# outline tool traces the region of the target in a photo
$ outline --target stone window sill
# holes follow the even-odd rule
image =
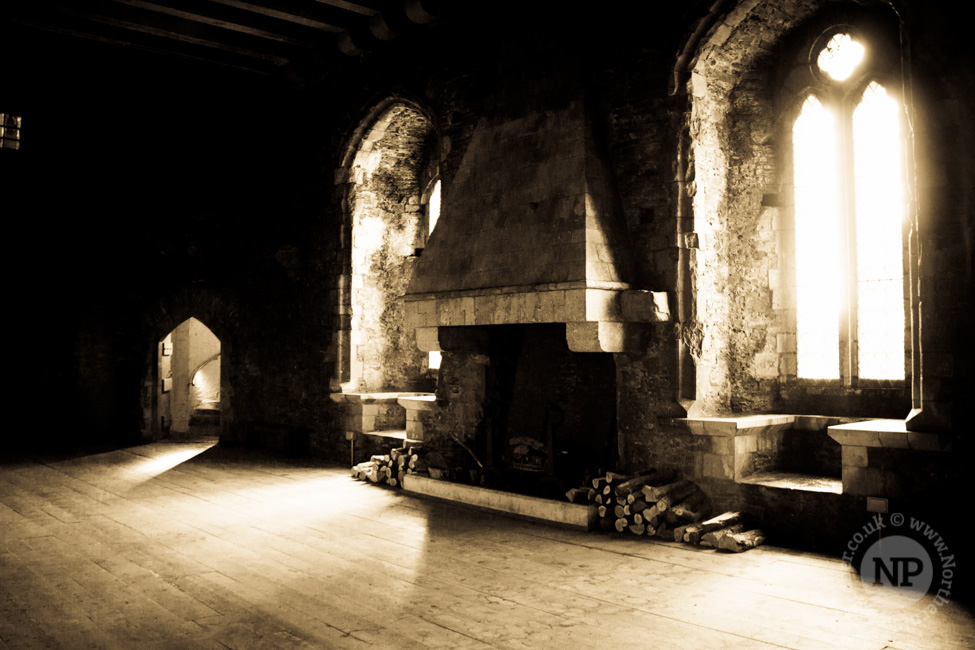
[[[940,434],[908,431],[904,420],[886,420],[869,420],[832,426],[828,428],[829,436],[843,446],[900,449],[919,451],[948,451],[951,445],[948,437]]]

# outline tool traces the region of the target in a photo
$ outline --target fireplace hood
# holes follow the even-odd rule
[[[627,228],[623,220],[605,159],[596,154],[596,141],[586,107],[585,94],[515,116],[502,114],[480,119],[454,176],[445,188],[440,219],[419,259],[404,299],[407,326],[415,329],[420,350],[439,350],[438,328],[445,327],[544,323],[565,323],[568,344],[572,351],[622,352],[628,324],[669,321],[667,294],[634,288]]]

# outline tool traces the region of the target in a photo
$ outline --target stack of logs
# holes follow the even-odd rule
[[[565,495],[570,502],[596,504],[601,529],[665,539],[692,544],[704,544],[718,549],[740,552],[757,546],[765,541],[765,535],[760,529],[748,527],[742,513],[728,512],[709,519],[710,503],[703,491],[691,481],[678,478],[676,472],[669,470],[649,470],[632,477],[612,472],[592,480],[592,485],[570,489]]]
[[[360,480],[365,480],[394,487],[402,485],[403,477],[408,474],[417,473],[426,473],[428,469],[427,463],[422,456],[422,447],[418,445],[413,446],[391,449],[389,454],[381,455],[373,455],[370,460],[353,466],[351,472],[353,478]]]

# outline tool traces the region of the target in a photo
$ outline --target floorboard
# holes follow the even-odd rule
[[[680,544],[568,530],[465,509],[353,480],[346,468],[222,447],[212,441],[165,442],[65,459],[21,459],[0,464],[0,649],[260,649],[366,648],[487,650],[495,648],[694,647],[734,649],[949,650],[975,647],[975,618],[969,609],[950,601],[919,621],[911,618],[931,601],[908,602],[894,590],[865,590],[839,559],[767,545],[742,554],[724,554]]]

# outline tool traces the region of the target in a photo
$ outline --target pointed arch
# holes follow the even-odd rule
[[[354,132],[343,159],[342,177],[346,179],[344,207],[345,231],[343,253],[347,265],[340,286],[342,308],[346,316],[339,331],[338,382],[345,392],[380,391],[423,391],[433,388],[428,356],[417,349],[413,331],[403,327],[403,310],[398,297],[403,295],[429,234],[429,212],[425,206],[431,182],[439,175],[440,146],[438,132],[429,112],[412,100],[395,95],[375,104]]]

